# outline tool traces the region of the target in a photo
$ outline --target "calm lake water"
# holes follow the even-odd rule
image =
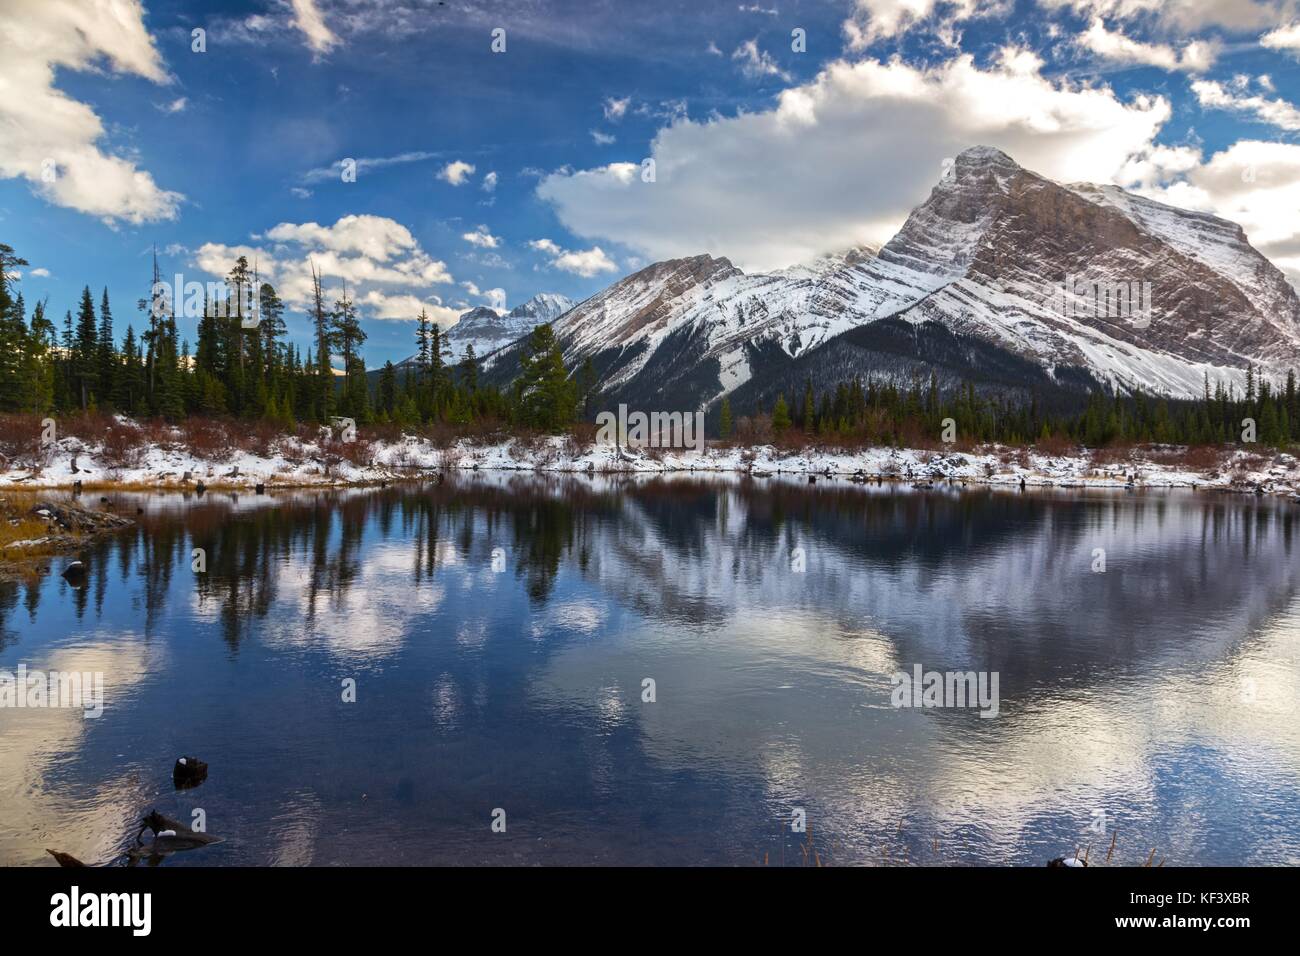
[[[119,862],[150,808],[189,822],[198,807],[222,844],[168,858],[163,865],[530,864],[1037,864],[1084,846],[1116,863],[1221,864],[1300,864],[1300,508],[1295,503],[1189,492],[1099,493],[861,487],[842,480],[643,479],[470,475],[439,485],[268,496],[114,496],[124,510],[146,509],[138,526],[87,551],[87,586],[75,590],[55,572],[32,585],[0,584],[0,668],[103,672],[106,702],[98,720],[69,709],[0,709],[0,864],[49,864],[46,846],[98,863]],[[998,716],[984,719],[976,707],[895,708],[890,675],[914,669],[998,673]],[[207,783],[178,793],[170,780],[174,759],[190,753],[210,763]],[[207,572],[192,571],[193,548],[205,549]],[[492,832],[495,809],[505,810],[506,832]],[[344,702],[344,681],[356,681],[356,702]],[[791,830],[800,809],[808,832]]]

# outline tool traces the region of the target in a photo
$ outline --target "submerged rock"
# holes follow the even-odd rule
[[[71,587],[75,589],[81,589],[86,585],[87,579],[87,570],[85,564],[78,560],[74,560],[67,565],[62,573],[62,577],[66,580]]]
[[[181,757],[176,762],[173,772],[173,780],[175,788],[179,790],[190,789],[198,786],[206,780],[209,766],[204,762],[193,757]]]

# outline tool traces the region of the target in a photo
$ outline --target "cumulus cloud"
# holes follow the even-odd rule
[[[593,129],[589,131],[594,142],[598,145],[610,145],[616,142],[616,137],[602,132],[596,129]]]
[[[1028,51],[1006,47],[992,66],[980,69],[968,54],[929,68],[872,59],[831,64],[812,81],[782,91],[773,109],[704,121],[682,120],[660,130],[652,142],[657,181],[643,182],[634,163],[620,163],[547,175],[538,185],[538,196],[550,202],[567,228],[577,236],[619,242],[652,260],[707,253],[728,256],[744,269],[775,269],[857,244],[886,242],[939,178],[943,160],[976,143],[999,147],[1025,166],[1062,181],[1110,181],[1131,157],[1143,153],[1171,112],[1165,98],[1140,96],[1123,102],[1107,86],[1077,86],[1043,77],[1041,59]]]
[[[552,267],[586,278],[590,278],[602,273],[619,271],[617,265],[598,245],[586,250],[565,250],[549,238],[529,241],[530,247],[551,257],[549,263]]]
[[[506,294],[504,288],[494,288],[482,291],[473,281],[466,280],[460,284],[471,296],[483,299],[489,307],[498,312],[504,312],[506,307]]]
[[[1167,44],[1148,43],[1135,40],[1118,31],[1110,31],[1099,17],[1091,22],[1089,29],[1078,37],[1079,44],[1101,58],[1115,63],[1157,67],[1168,71],[1203,72],[1213,66],[1218,54],[1218,45],[1212,41],[1196,40],[1186,43],[1180,51]]]
[[[275,285],[280,295],[292,308],[305,309],[312,303],[312,267],[316,269],[328,287],[346,285],[367,316],[378,319],[414,319],[420,308],[408,309],[413,302],[424,303],[432,314],[441,301],[430,293],[433,287],[454,282],[444,263],[428,256],[406,227],[389,218],[370,215],[347,215],[332,225],[281,222],[264,233],[250,237],[258,244],[229,245],[211,242],[201,245],[193,256],[194,265],[211,276],[224,277],[241,254],[256,266],[262,279]],[[454,309],[437,314],[455,318]],[[338,293],[332,287],[326,294],[332,298]]]
[[[490,171],[483,176],[481,187],[483,191],[490,193],[494,192],[499,180],[498,173],[494,171]]]
[[[371,318],[385,320],[414,321],[423,310],[438,326],[449,327],[459,319],[460,312],[456,309],[446,306],[438,296],[421,297],[413,294],[391,294],[372,288],[356,298],[356,302]]]
[[[481,224],[472,231],[463,234],[461,239],[479,248],[494,249],[499,247],[500,241],[499,237],[493,236],[486,225]]]
[[[88,71],[103,65],[114,72],[139,76],[161,85],[171,81],[144,22],[141,0],[100,0],[94,3],[52,2],[48,0],[5,0],[0,6],[0,178],[24,178],[49,202],[93,215],[111,223],[122,220],[133,224],[175,218],[182,195],[159,188],[152,176],[129,159],[104,152],[99,143],[105,133],[102,122],[90,107],[55,88],[56,70]]]
[[[1270,99],[1257,95],[1244,95],[1232,92],[1219,83],[1212,81],[1197,81],[1191,85],[1201,107],[1226,110],[1244,114],[1287,131],[1300,130],[1300,109],[1288,102],[1279,98]]]
[[[47,278],[51,275],[48,269],[41,267],[30,269],[28,274],[32,277]]]
[[[326,54],[340,42],[338,37],[326,24],[323,16],[316,5],[316,0],[291,0],[293,12],[292,25],[301,31],[310,49],[318,56]]]
[[[851,49],[858,50],[865,48],[877,40],[894,37],[934,17],[942,5],[947,26],[978,16],[999,16],[1006,13],[1010,4],[1002,0],[888,0],[856,0],[852,15],[842,25]]]
[[[454,186],[459,186],[468,181],[468,177],[475,172],[475,166],[461,160],[455,160],[445,165],[438,174],[439,178]]]
[[[1260,43],[1267,48],[1286,51],[1300,57],[1300,21],[1280,27],[1267,33],[1260,38]]]

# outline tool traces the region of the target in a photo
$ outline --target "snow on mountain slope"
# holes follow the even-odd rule
[[[878,251],[862,247],[770,274],[744,274],[725,259],[704,255],[654,264],[610,286],[566,313],[555,325],[571,364],[598,355],[602,390],[612,393],[634,385],[641,396],[653,392],[656,383],[675,400],[709,402],[745,383],[775,361],[795,358],[860,325],[893,316],[912,322],[936,321],[959,333],[978,336],[1048,368],[1082,367],[1119,388],[1137,387],[1187,397],[1199,395],[1205,379],[1240,382],[1249,363],[1276,377],[1300,363],[1300,300],[1281,272],[1250,246],[1240,227],[1210,215],[1176,209],[1110,186],[1063,186],[1030,172],[996,149],[976,146],[963,152],[895,236]],[[692,390],[666,385],[687,380],[696,365]]]
[[[464,358],[467,347],[472,345],[477,358],[483,359],[502,347],[530,333],[535,326],[553,321],[573,307],[573,301],[565,296],[554,293],[539,293],[503,315],[488,307],[477,307],[461,314],[456,324],[446,330],[445,337],[451,351],[451,362],[458,362]],[[411,356],[399,363],[399,367],[414,364],[415,356]]]

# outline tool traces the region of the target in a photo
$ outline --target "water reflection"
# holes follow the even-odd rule
[[[67,711],[0,710],[0,863],[41,863],[47,845],[99,863],[117,858],[148,808],[185,820],[199,806],[225,843],[168,860],[167,865],[391,863],[802,863],[809,847],[822,862],[1031,863],[1117,837],[1117,861],[1142,862],[1153,847],[1173,864],[1300,862],[1300,614],[1293,549],[1300,511],[1291,503],[1180,492],[1139,495],[906,489],[721,478],[552,477],[471,475],[439,485],[268,496],[132,496],[146,510],[136,528],[91,547],[87,587],[75,591],[57,576],[0,586],[0,668],[103,669],[109,688],[105,717],[93,722]],[[999,672],[1002,715],[989,721],[968,710],[894,710],[888,675],[913,667]],[[168,770],[179,753],[200,754],[213,770],[198,791],[172,793]],[[790,833],[792,809],[805,809],[813,835]],[[507,835],[488,829],[494,807],[507,808]],[[356,680],[357,703],[342,702],[343,681]],[[642,700],[644,679],[655,680],[656,700]]]

